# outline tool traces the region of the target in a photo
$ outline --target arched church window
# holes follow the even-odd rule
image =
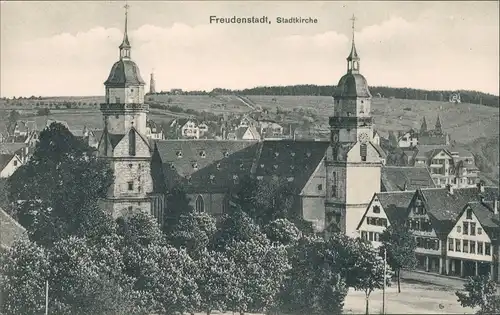
[[[200,195],[199,194],[196,200],[196,211],[199,212],[203,212],[205,211],[204,206],[204,201],[202,196]]]
[[[337,197],[337,176],[336,172],[332,172],[332,187],[331,196],[333,197]]]

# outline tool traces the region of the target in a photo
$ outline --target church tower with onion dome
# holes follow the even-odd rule
[[[380,187],[382,160],[381,149],[373,140],[373,121],[371,115],[371,96],[366,79],[360,72],[360,58],[356,49],[354,37],[354,25],[355,19],[353,15],[352,22],[352,44],[351,51],[347,59],[347,72],[339,81],[333,94],[334,106],[334,115],[328,119],[331,132],[330,145],[325,159],[326,171],[325,226],[326,231],[341,232],[351,236],[356,236],[356,229],[374,193],[380,191]]]
[[[107,160],[114,172],[115,179],[108,193],[107,199],[103,200],[105,210],[109,211],[115,218],[120,216],[139,211],[151,212],[151,200],[152,182],[150,168],[151,155],[149,143],[146,136],[146,125],[148,109],[148,105],[144,103],[144,89],[145,83],[140,74],[139,68],[131,58],[131,46],[128,35],[128,5],[125,5],[125,27],[123,40],[119,48],[119,60],[115,62],[105,83],[105,102],[100,105],[104,121],[104,128],[103,135],[99,142],[98,151],[99,157]]]

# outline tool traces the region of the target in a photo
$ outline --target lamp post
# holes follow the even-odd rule
[[[385,314],[385,299],[386,281],[386,273],[387,255],[386,249],[384,246],[384,267],[383,288],[383,293],[382,310],[382,314]]]
[[[48,315],[48,295],[49,285],[48,280],[46,280],[45,293],[45,315]]]

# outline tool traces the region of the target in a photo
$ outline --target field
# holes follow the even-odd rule
[[[450,133],[452,140],[463,143],[468,143],[478,138],[499,134],[499,110],[495,108],[473,104],[456,104],[445,102],[376,98],[372,98],[372,113],[375,123],[375,129],[383,136],[387,137],[388,131],[405,130],[412,128],[419,129],[424,116],[429,128],[433,128],[438,114],[439,114],[444,132]],[[273,109],[279,107],[289,110],[296,108],[310,109],[322,118],[321,124],[327,124],[328,117],[333,113],[333,101],[331,97],[321,96],[246,96],[251,100],[264,108]]]
[[[148,101],[152,100],[170,106],[179,106],[185,110],[189,109],[199,111],[208,111],[216,114],[225,113],[242,113],[247,112],[251,109],[243,103],[240,99],[235,96],[229,95],[214,96],[214,97],[206,95],[157,95],[151,96],[149,95],[146,97]]]

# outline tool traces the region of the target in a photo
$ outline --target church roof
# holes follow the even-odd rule
[[[347,73],[340,79],[334,92],[333,96],[334,98],[341,97],[372,97],[368,86],[367,81],[364,76],[358,73]]]
[[[140,85],[146,85],[140,74],[139,67],[131,60],[125,59],[121,59],[114,64],[111,70],[108,78],[104,84],[110,87],[126,87]]]

